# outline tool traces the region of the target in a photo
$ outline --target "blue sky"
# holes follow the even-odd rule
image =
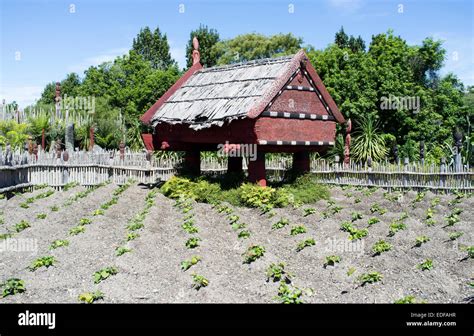
[[[168,35],[172,55],[182,67],[185,63],[185,48],[190,32],[202,23],[218,30],[222,38],[230,38],[243,33],[256,32],[268,35],[290,32],[303,38],[305,43],[320,49],[333,42],[335,32],[343,25],[347,33],[362,36],[368,45],[372,35],[386,31],[391,28],[411,44],[418,44],[427,36],[444,40],[447,56],[442,73],[453,72],[466,84],[474,86],[474,1],[470,0],[395,0],[290,0],[286,1],[254,0],[215,0],[199,1],[183,0],[173,1],[141,0],[0,0],[1,21],[0,26],[0,99],[4,98],[9,102],[16,100],[23,107],[39,97],[44,86],[49,82],[63,79],[68,72],[77,72],[81,76],[89,66],[112,60],[117,56],[127,52],[135,36],[143,26],[158,27]],[[289,9],[292,4],[294,9],[292,14]]]

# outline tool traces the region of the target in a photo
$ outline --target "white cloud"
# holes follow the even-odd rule
[[[10,103],[16,101],[21,109],[35,102],[36,99],[39,99],[44,88],[44,86],[9,86],[5,87],[0,87],[0,98],[1,100],[5,99],[6,103]]]
[[[84,60],[77,64],[68,67],[68,72],[74,72],[81,73],[86,70],[91,66],[96,66],[105,62],[113,61],[116,57],[121,56],[127,53],[129,49],[127,48],[118,48],[105,51],[97,55],[85,58]]]

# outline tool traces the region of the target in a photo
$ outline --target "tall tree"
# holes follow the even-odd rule
[[[347,34],[345,32],[343,27],[341,26],[340,30],[335,34],[335,43],[338,47],[342,49],[347,47],[348,46],[349,38]]]
[[[70,73],[60,82],[61,92],[61,96],[66,95],[70,97],[77,96],[81,83],[79,76],[75,73]],[[39,103],[44,104],[54,104],[55,102],[56,82],[52,82],[47,84],[43,91],[39,100]]]
[[[162,34],[158,26],[153,33],[148,26],[140,30],[140,31],[133,41],[132,49],[138,54],[142,56],[144,60],[149,61],[153,69],[159,69],[164,70],[171,66],[173,66],[177,63],[171,57],[168,41],[166,34]]]
[[[199,40],[200,62],[203,66],[207,67],[211,67],[217,64],[217,55],[214,53],[212,53],[212,47],[221,40],[218,33],[216,29],[210,29],[206,26],[200,24],[199,28],[191,32],[186,48],[187,62],[187,68],[191,67],[193,62],[192,57],[193,45],[192,41],[195,36]]]

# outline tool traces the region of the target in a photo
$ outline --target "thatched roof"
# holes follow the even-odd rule
[[[158,101],[148,111],[141,119],[154,125],[164,122],[172,124],[181,123],[189,124],[193,129],[199,129],[217,125],[221,126],[224,122],[239,118],[252,117],[257,116],[294,73],[298,70],[301,60],[307,56],[301,50],[296,55],[276,58],[264,59],[241,63],[209,68],[203,68],[198,64],[192,68]]]

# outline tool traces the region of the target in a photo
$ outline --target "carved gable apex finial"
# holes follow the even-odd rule
[[[193,47],[194,49],[192,53],[193,63],[193,65],[199,63],[200,61],[200,53],[198,49],[199,49],[199,42],[197,38],[195,37],[193,37]]]

